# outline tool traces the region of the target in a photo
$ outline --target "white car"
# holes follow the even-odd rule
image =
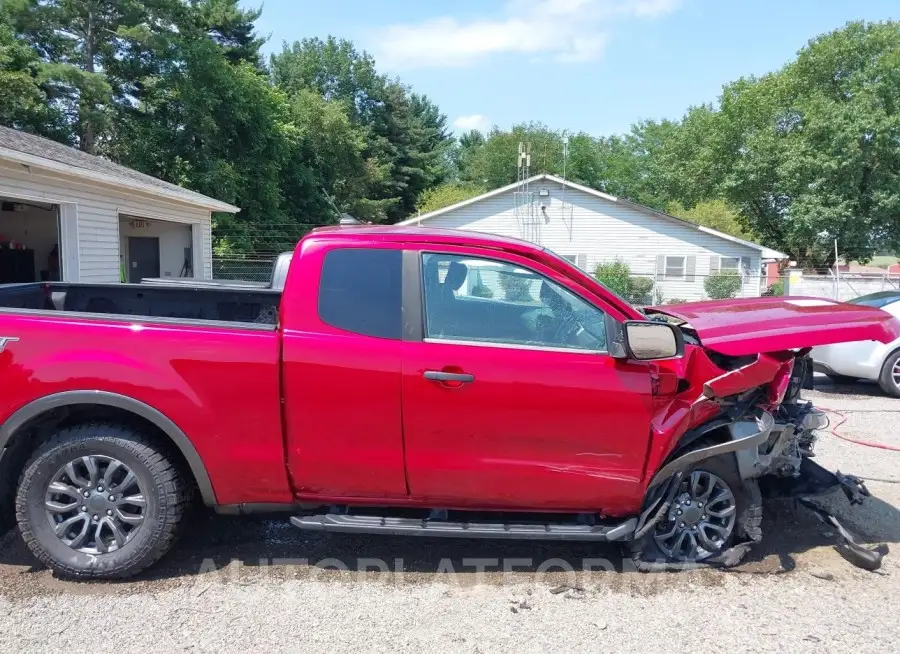
[[[860,341],[827,345],[813,348],[811,353],[814,363],[814,369],[827,375],[835,381],[850,381],[856,379],[864,379],[877,382],[886,393],[895,397],[900,397],[900,338],[887,344],[870,341]],[[878,308],[900,319],[900,290],[878,292],[849,300],[849,304],[860,304]]]

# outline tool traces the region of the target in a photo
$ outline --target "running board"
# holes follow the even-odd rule
[[[575,541],[616,541],[627,540],[635,531],[637,519],[633,517],[617,525],[579,525],[550,523],[540,524],[517,524],[474,522],[452,522],[439,520],[344,514],[321,514],[305,516],[295,516],[290,519],[291,524],[302,530],[347,533],[375,533],[389,535],[408,535],[412,536],[542,540]]]

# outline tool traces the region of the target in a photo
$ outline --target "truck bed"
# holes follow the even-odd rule
[[[0,309],[14,309],[55,311],[196,320],[272,325],[276,324],[282,291],[250,287],[242,288],[205,285],[190,286],[182,284],[95,284],[51,282],[0,285]]]

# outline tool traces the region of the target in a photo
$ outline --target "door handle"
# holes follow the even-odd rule
[[[460,373],[430,370],[426,370],[423,375],[425,379],[432,381],[444,382],[467,383],[472,383],[475,379],[474,375],[466,373]]]

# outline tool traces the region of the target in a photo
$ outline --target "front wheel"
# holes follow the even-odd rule
[[[649,571],[674,567],[689,567],[716,559],[740,539],[759,540],[762,510],[755,482],[746,482],[740,479],[733,456],[729,454],[700,462],[684,476],[667,512],[649,533],[631,544],[631,556],[639,570]]]
[[[105,579],[130,577],[155,562],[169,550],[189,500],[188,486],[177,468],[156,443],[127,427],[111,424],[84,424],[62,430],[37,450],[22,472],[16,499],[16,517],[24,541],[40,561],[63,577]]]

